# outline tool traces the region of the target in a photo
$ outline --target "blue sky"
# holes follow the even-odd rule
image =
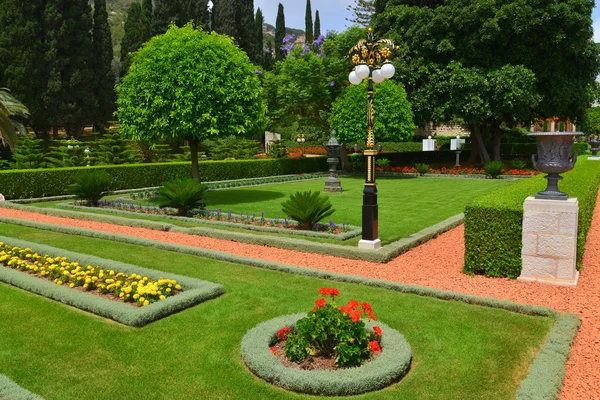
[[[286,26],[299,29],[304,29],[305,22],[304,21],[306,4],[306,0],[254,0],[255,9],[260,7],[265,18],[265,22],[275,25],[276,16],[279,2],[283,5],[286,23]],[[346,18],[351,18],[351,13],[346,10],[347,5],[355,4],[353,0],[311,0],[311,6],[313,13],[313,20],[315,10],[319,10],[321,22],[321,30],[323,33],[329,30],[344,31],[349,24]],[[600,9],[595,7],[592,14],[595,29],[594,38],[596,42],[600,42]]]

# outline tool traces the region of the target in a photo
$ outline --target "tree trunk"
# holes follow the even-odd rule
[[[493,155],[493,159],[496,161],[501,161],[501,138],[500,121],[493,121],[492,124],[492,139],[493,147],[492,151]]]
[[[348,155],[345,143],[342,143],[340,149],[340,162],[341,168],[342,170],[347,172],[351,170],[351,167],[350,167]]]
[[[200,182],[199,171],[198,155],[199,143],[198,139],[188,139],[189,144],[191,153],[192,169],[192,176]]]
[[[484,138],[483,132],[485,132],[486,126],[485,122],[479,127],[471,127],[471,133],[472,151],[471,156],[469,160],[471,163],[475,163],[484,164],[491,161],[489,153],[485,147]]]

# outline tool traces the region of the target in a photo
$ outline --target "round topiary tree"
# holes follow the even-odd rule
[[[407,99],[406,93],[402,85],[390,80],[387,80],[374,85],[374,97],[373,101],[374,119],[374,135],[377,142],[395,142],[411,140],[415,127],[410,103]],[[338,140],[345,143],[365,143],[367,135],[367,79],[362,84],[349,86],[342,95],[338,97],[332,106],[332,113],[330,121],[331,127],[337,131]]]
[[[259,80],[246,54],[235,45],[230,37],[195,29],[189,24],[180,28],[172,25],[165,34],[153,37],[135,54],[130,69],[117,89],[117,114],[123,134],[133,139],[153,143],[189,140],[191,152],[193,177],[199,180],[198,157],[199,142],[210,137],[249,133],[263,129],[266,123],[265,113],[266,108],[261,99],[261,89]]]

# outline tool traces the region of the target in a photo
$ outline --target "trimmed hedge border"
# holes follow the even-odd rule
[[[328,243],[318,243],[302,239],[268,236],[254,235],[250,233],[237,232],[201,227],[185,228],[162,222],[111,216],[99,214],[26,206],[8,201],[0,202],[0,208],[6,208],[80,220],[110,223],[118,225],[184,233],[264,246],[273,247],[304,252],[309,252],[353,259],[382,263],[386,263],[401,254],[463,223],[464,214],[459,214],[385,246],[376,251],[347,246]],[[19,219],[0,217],[0,221],[7,220],[15,221]]]
[[[262,323],[247,332],[241,341],[241,348],[242,358],[246,365],[253,373],[270,383],[288,390],[316,395],[336,396],[355,395],[384,388],[400,380],[409,370],[412,358],[412,349],[402,334],[381,322],[377,322],[384,332],[381,341],[382,351],[379,357],[357,368],[323,371],[300,370],[286,367],[270,352],[269,347],[277,340],[277,331],[284,326],[294,328],[297,321],[306,316],[306,312],[278,317]],[[374,321],[365,322],[368,332],[372,332]]]
[[[144,307],[134,307],[125,303],[115,301],[96,295],[75,290],[71,288],[57,285],[50,281],[30,275],[22,271],[0,266],[0,281],[63,303],[116,321],[132,327],[141,327],[154,321],[221,295],[224,287],[214,283],[169,273],[154,270],[88,255],[68,251],[53,247],[6,237],[0,236],[0,242],[24,248],[28,247],[38,253],[64,257],[84,265],[95,265],[129,274],[134,273],[149,277],[155,280],[165,277],[176,279],[184,291],[176,295]]]
[[[416,173],[390,172],[382,171],[378,171],[377,175],[381,177],[388,177],[411,178],[439,178],[462,179],[494,179],[489,176],[482,174],[478,175],[472,174],[473,175],[436,174],[427,173],[423,175]],[[499,175],[496,179],[516,180],[520,179],[524,179],[532,177],[528,175]],[[354,174],[357,175],[365,175],[363,174]]]
[[[168,180],[191,176],[191,162],[173,162],[171,163],[132,164],[63,168],[19,170],[6,170],[0,171],[0,189],[7,199],[41,197],[61,195],[66,194],[69,185],[75,177],[85,171],[96,170],[104,171],[112,177],[114,189],[142,188],[160,185]],[[280,159],[217,161],[201,161],[200,166],[200,180],[204,182],[237,179],[317,172],[323,172],[327,170],[326,157],[305,158],[293,159],[288,158]]]
[[[304,268],[268,261],[186,246],[165,243],[123,235],[119,235],[78,228],[66,227],[4,217],[0,217],[0,222],[47,230],[62,233],[116,241],[155,248],[251,266],[264,269],[341,282],[358,284],[410,294],[432,297],[442,300],[450,300],[534,316],[555,317],[555,322],[529,370],[529,374],[523,381],[517,395],[517,400],[537,400],[558,399],[564,378],[566,363],[581,322],[578,315],[558,312],[548,307],[524,304],[426,287],[344,274],[329,272],[316,269]],[[553,377],[550,381],[549,376]]]
[[[142,216],[149,219],[163,218],[198,224],[218,227],[219,226],[262,232],[288,234],[296,236],[303,236],[330,239],[340,241],[344,241],[354,237],[359,236],[362,232],[362,228],[348,225],[348,231],[340,234],[323,233],[315,231],[303,230],[297,230],[273,227],[253,225],[247,225],[240,223],[235,223],[223,221],[205,220],[206,219],[166,215],[160,215],[146,214],[123,210],[106,208],[94,208],[103,212],[114,214]],[[84,210],[79,212],[86,213],[84,206],[77,206],[72,203],[64,203],[56,205],[59,208],[63,208],[71,210]]]
[[[43,398],[24,389],[14,382],[11,379],[4,375],[0,374],[0,399],[11,400],[43,400]]]
[[[522,266],[521,250],[522,246],[522,234],[523,204],[526,198],[544,189],[546,184],[543,174],[496,190],[477,198],[465,207],[465,263],[462,271],[472,274],[483,274],[487,276],[517,278],[520,274]],[[577,268],[581,269],[581,261],[585,248],[587,234],[590,228],[600,184],[600,164],[581,157],[573,170],[563,174],[564,179],[559,186],[562,190],[579,200],[578,236],[577,241]]]

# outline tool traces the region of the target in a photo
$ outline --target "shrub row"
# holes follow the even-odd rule
[[[463,270],[468,273],[497,277],[505,277],[516,278],[520,275],[522,264],[521,256],[522,236],[523,203],[528,196],[532,196],[546,187],[547,180],[541,174],[497,190],[476,199],[465,208],[465,262]],[[585,247],[586,238],[592,219],[600,182],[600,162],[589,161],[585,158],[581,158],[574,169],[564,175],[559,187],[570,196],[578,198],[579,206],[577,256],[578,270],[581,266],[581,260]]]
[[[135,212],[124,210],[105,208],[97,210],[112,214],[134,216],[143,216],[151,220],[158,218],[177,220],[185,222],[217,227],[225,227],[263,232],[287,234],[295,236],[304,236],[344,241],[362,234],[362,228],[349,225],[347,227],[348,231],[343,233],[337,234],[307,230],[301,230],[255,225],[222,221],[210,220],[199,218],[194,218],[169,215],[164,215],[142,214]],[[72,210],[76,210],[79,212],[86,212],[85,206],[77,206],[72,203],[57,204],[57,207]],[[290,219],[290,222],[294,223],[296,222]]]
[[[376,251],[361,249],[355,247],[325,243],[321,243],[300,239],[275,236],[259,235],[200,227],[185,228],[164,222],[125,218],[99,214],[78,212],[22,205],[11,202],[0,202],[0,207],[74,219],[110,223],[118,225],[144,228],[156,230],[178,232],[264,246],[329,255],[340,257],[374,262],[385,263],[405,252],[463,223],[463,215],[459,214],[407,237],[387,245]],[[27,224],[29,221],[3,217],[0,217],[0,221],[9,221],[16,224]],[[39,224],[39,226],[45,226],[50,224]]]
[[[67,193],[66,189],[73,181],[74,177],[88,170],[101,170],[106,172],[113,178],[113,189],[117,190],[121,189],[140,188],[158,186],[171,179],[191,176],[191,162],[186,162],[175,163],[136,164],[47,169],[17,170],[0,171],[0,192],[8,199],[14,199],[62,195]],[[326,157],[312,157],[311,158],[219,161],[204,161],[200,163],[200,177],[203,182],[305,173],[310,172],[318,172],[327,170]]]
[[[173,274],[167,274],[169,279],[176,279],[184,291],[176,295],[144,307],[135,307],[125,303],[112,300],[92,294],[83,292],[64,286],[57,285],[50,281],[36,277],[21,271],[0,266],[0,280],[25,290],[45,296],[63,303],[119,322],[129,326],[140,327],[154,321],[218,296],[223,293],[223,287],[210,282]],[[47,254],[54,256],[66,257],[71,261],[75,261],[83,265],[98,265],[105,269],[111,269],[128,274],[139,274],[155,280],[165,277],[165,273],[154,270],[88,255],[70,252],[65,250],[7,237],[0,236],[0,241],[23,248],[29,248],[40,254]]]
[[[297,392],[318,395],[334,396],[355,395],[384,388],[397,381],[406,374],[410,366],[412,358],[412,349],[402,334],[379,321],[373,321],[365,322],[368,331],[372,332],[373,325],[379,325],[385,333],[381,338],[382,351],[380,356],[357,368],[350,368],[332,371],[318,370],[304,370],[285,367],[268,349],[277,337],[277,331],[284,326],[292,328],[300,318],[306,317],[306,312],[275,318],[260,324],[246,333],[241,344],[242,359],[252,372],[268,382],[280,387]]]
[[[565,373],[566,362],[581,322],[578,316],[573,314],[561,314],[548,307],[523,304],[426,287],[342,274],[308,268],[299,267],[192,247],[158,242],[140,238],[76,228],[40,223],[24,220],[0,217],[1,222],[58,232],[118,241],[135,245],[150,246],[165,250],[194,255],[266,269],[341,282],[360,284],[410,294],[433,297],[442,300],[460,301],[464,303],[500,309],[534,316],[555,317],[555,322],[529,370],[529,374],[524,380],[517,395],[517,400],[537,400],[558,399]]]

